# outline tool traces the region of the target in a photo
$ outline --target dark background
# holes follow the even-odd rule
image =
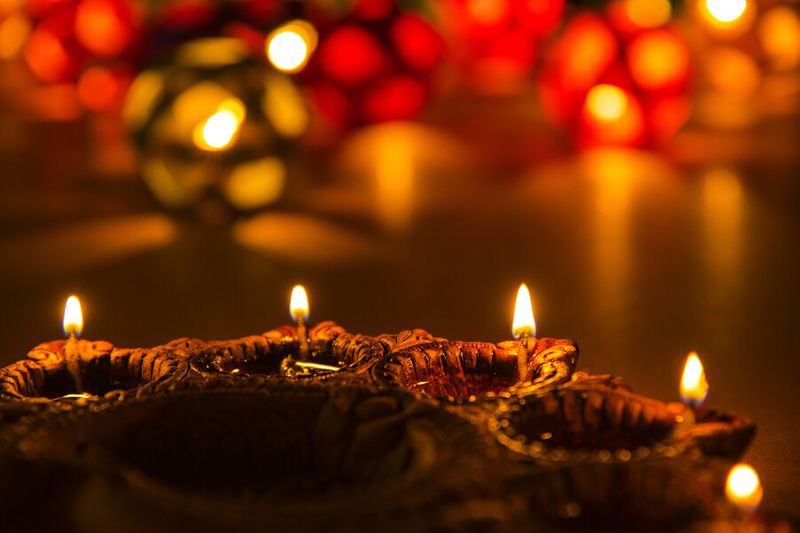
[[[624,376],[640,393],[674,401],[686,352],[696,349],[703,360],[711,389],[708,404],[753,417],[760,432],[747,458],[762,475],[767,509],[793,513],[800,498],[800,421],[798,379],[800,238],[798,123],[796,115],[768,118],[747,132],[710,134],[688,128],[661,153],[598,151],[576,155],[535,123],[519,124],[525,114],[517,104],[491,99],[452,103],[453,110],[427,116],[428,125],[387,125],[358,133],[333,150],[298,156],[287,196],[274,210],[216,226],[163,212],[129,168],[131,154],[119,142],[117,129],[97,117],[65,122],[30,121],[9,105],[0,107],[0,353],[4,364],[20,358],[37,343],[60,337],[61,312],[68,293],[80,294],[86,317],[85,339],[106,339],[119,346],[151,346],[177,337],[230,338],[266,330],[289,321],[288,296],[294,283],[305,283],[311,299],[311,322],[331,318],[352,332],[376,334],[417,327],[451,339],[496,341],[509,338],[514,295],[520,281],[531,287],[540,336],[576,338],[581,348],[580,369]]]

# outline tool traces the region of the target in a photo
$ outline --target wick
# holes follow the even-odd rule
[[[300,350],[299,357],[301,361],[306,361],[309,357],[309,346],[307,334],[307,328],[303,316],[298,314],[297,319],[297,335],[299,342],[300,346]]]
[[[80,356],[77,347],[77,338],[74,329],[71,329],[65,347],[65,360],[67,368],[73,379],[77,392],[82,393],[84,389],[83,387],[80,364]]]
[[[519,342],[519,348],[517,356],[517,363],[519,382],[525,382],[527,377],[528,365],[528,344],[527,340],[533,338],[531,332],[526,329],[515,337]]]

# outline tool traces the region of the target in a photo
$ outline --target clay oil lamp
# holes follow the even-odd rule
[[[309,304],[307,292],[301,284],[292,289],[290,300],[290,314],[296,323],[295,327],[283,326],[258,335],[227,341],[211,341],[191,357],[191,368],[203,376],[232,375],[243,377],[278,376],[300,379],[328,379],[344,369],[348,376],[361,374],[385,352],[384,344],[375,339],[362,335],[351,334],[331,321],[324,321],[312,327],[308,326]]]
[[[393,350],[390,354],[373,367],[373,377],[384,386],[398,386],[423,395],[456,403],[464,403],[510,397],[512,393],[549,386],[568,377],[577,361],[578,347],[573,341],[548,338],[537,338],[529,291],[524,284],[518,290],[512,331],[517,340],[492,343],[453,341],[439,339]]]
[[[83,315],[80,302],[76,296],[70,296],[65,307],[63,326],[67,340],[42,343],[30,351],[27,358],[0,369],[0,398],[10,400],[11,404],[5,404],[3,409],[8,410],[42,407],[54,401],[63,402],[76,401],[80,403],[108,395],[123,396],[161,387],[165,381],[186,369],[185,361],[171,356],[170,352],[178,349],[168,345],[149,350],[116,348],[110,342],[79,339],[83,326]]]

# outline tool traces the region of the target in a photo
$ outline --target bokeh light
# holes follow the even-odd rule
[[[689,75],[690,65],[690,59],[688,50],[685,44],[672,33],[666,30],[650,30],[636,37],[630,44],[627,51],[628,64],[632,77],[638,86],[646,90],[660,90],[680,87],[686,83]]]
[[[587,95],[586,100],[586,105],[589,112],[595,117],[603,121],[610,122],[618,120],[625,114],[628,108],[628,99],[624,91],[617,87],[607,84],[601,84],[592,88]]]
[[[669,21],[672,14],[672,8],[669,0],[625,0],[624,6],[626,15],[632,23],[641,28],[654,28],[659,27],[665,24]]]
[[[310,23],[300,20],[294,20],[277,28],[266,39],[266,53],[271,64],[280,71],[291,73],[299,72],[307,63],[317,44],[317,32]]]

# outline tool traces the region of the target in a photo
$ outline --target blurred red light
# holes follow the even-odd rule
[[[364,113],[367,119],[374,122],[381,122],[407,119],[412,117],[421,111],[427,101],[427,92],[420,82],[408,76],[396,76],[379,82],[365,97],[364,108]]]
[[[445,45],[443,40],[431,25],[417,15],[405,14],[400,16],[392,26],[391,31],[391,37],[399,55],[408,66],[414,69],[426,72],[431,70],[439,64],[445,54]]]
[[[344,26],[337,29],[324,40],[319,47],[318,54],[321,68],[325,74],[334,80],[345,85],[357,85],[378,76],[388,61],[377,38],[363,29],[355,26]]]

